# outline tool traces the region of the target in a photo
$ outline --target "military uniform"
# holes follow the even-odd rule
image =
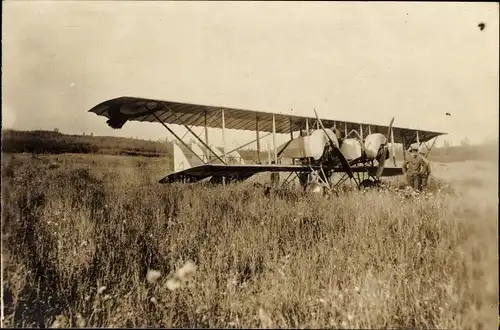
[[[425,157],[416,153],[416,150],[412,150],[412,157],[404,163],[403,168],[404,173],[406,173],[407,183],[408,185],[416,190],[420,191],[427,186],[427,182],[430,172],[430,168],[429,163]]]
[[[421,154],[416,157],[420,159],[421,167],[420,165],[420,170],[418,174],[420,183],[420,189],[424,189],[427,187],[428,181],[428,177],[429,177],[431,173],[430,164],[428,160]]]

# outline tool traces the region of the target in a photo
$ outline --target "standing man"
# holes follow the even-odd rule
[[[404,163],[402,172],[406,174],[407,184],[414,189],[420,191],[421,186],[420,183],[420,170],[421,164],[420,159],[417,154],[418,149],[410,146],[410,158]]]
[[[419,177],[420,190],[424,189],[426,188],[428,183],[428,179],[431,173],[430,162],[426,159],[425,154],[423,150],[420,150],[417,158],[419,158],[420,168],[418,175]]]
[[[429,161],[425,158],[423,150],[419,152],[417,148],[411,146],[410,151],[411,156],[409,160],[407,160],[403,166],[403,172],[406,173],[407,181],[408,185],[414,189],[420,191],[427,186],[429,176],[431,172]]]

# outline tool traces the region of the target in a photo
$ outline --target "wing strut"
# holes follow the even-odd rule
[[[208,147],[209,143],[208,135],[207,118],[207,113],[208,112],[204,111],[204,131],[205,139],[205,143]],[[210,159],[210,157],[208,157],[208,162]]]
[[[256,134],[257,152],[257,160],[259,164],[263,163],[261,161],[260,149],[261,151],[260,145],[259,128],[259,118],[257,114],[256,119],[256,126],[255,131],[256,129]]]
[[[232,152],[240,150],[240,149],[245,147],[257,141],[259,141],[255,139],[255,140],[250,141],[235,148],[225,153],[223,156],[226,156],[232,153]],[[268,133],[261,137],[262,138],[269,136],[272,133]],[[210,163],[213,161],[209,162]]]
[[[171,110],[168,106],[164,104],[164,105],[174,116],[197,140],[214,155],[222,162],[225,164],[225,163],[209,146],[196,134],[186,125],[182,122],[182,120],[178,117],[176,113]],[[205,163],[207,162],[202,162]]]
[[[433,148],[438,138],[438,136],[436,137],[435,138],[430,148],[426,148],[428,149],[427,154],[426,152],[425,158],[427,158],[430,152]],[[427,147],[427,145],[425,146]]]
[[[226,154],[226,150],[225,133],[225,118],[224,109],[221,109],[221,113],[222,129],[222,134],[223,146],[224,155],[223,157],[225,161],[227,159]],[[226,163],[224,160],[224,164]]]
[[[272,117],[272,122],[273,146],[274,159],[274,163],[277,164],[278,154],[277,156],[276,141],[276,128],[275,119],[275,115],[273,112]]]
[[[178,135],[173,132],[168,126],[163,123],[156,114],[155,112],[152,112],[152,114],[167,130],[178,140],[190,151],[203,163],[205,164],[205,161],[192,150],[183,140],[178,137]]]

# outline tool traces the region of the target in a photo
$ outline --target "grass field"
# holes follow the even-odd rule
[[[497,163],[473,162],[433,164],[434,174],[430,188],[432,195],[406,198],[398,191],[353,192],[328,199],[302,195],[295,191],[269,196],[247,184],[232,185],[225,189],[178,185],[164,186],[155,182],[165,174],[163,159],[156,158],[96,155],[49,155],[3,154],[2,159],[2,260],[4,275],[5,326],[168,327],[392,328],[489,329],[498,327]]]

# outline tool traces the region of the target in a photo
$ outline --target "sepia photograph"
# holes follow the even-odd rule
[[[498,252],[499,47],[499,2],[178,1],[63,1],[7,0],[2,2],[1,285],[1,328],[163,328],[494,329],[500,327]]]

